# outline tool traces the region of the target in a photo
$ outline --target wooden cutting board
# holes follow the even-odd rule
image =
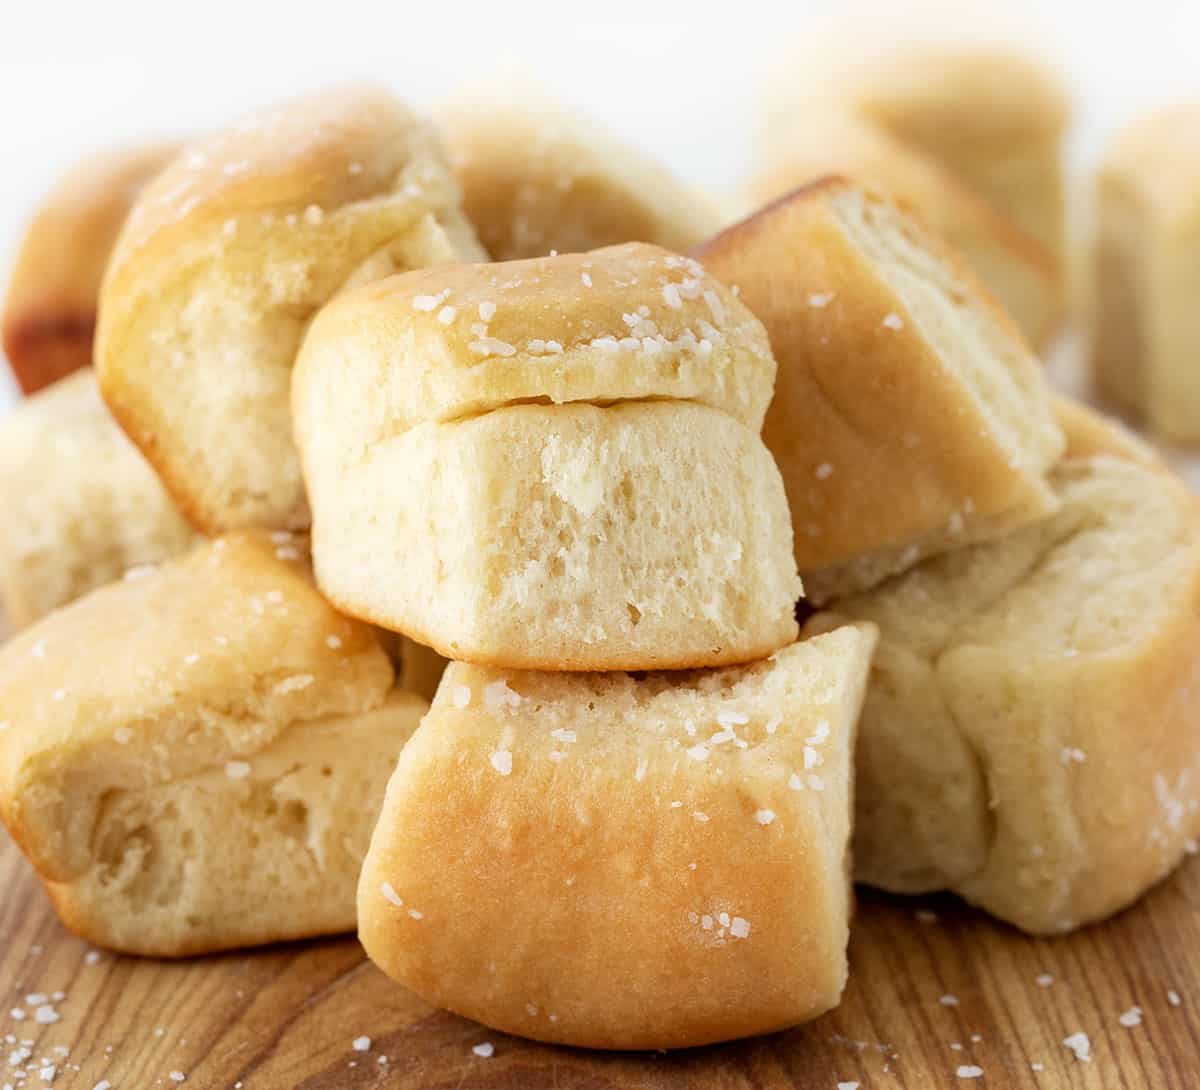
[[[1113,920],[1059,940],[1031,940],[948,897],[901,899],[862,891],[851,943],[851,979],[841,1007],[813,1024],[769,1037],[670,1054],[605,1054],[539,1045],[499,1034],[431,1007],[389,981],[367,961],[354,938],[279,946],[251,953],[166,963],[100,954],[62,930],[25,861],[5,836],[0,846],[0,1031],[9,1035],[0,1065],[0,1086],[12,1079],[11,1054],[29,1040],[28,1076],[14,1087],[90,1090],[105,1078],[114,1090],[147,1090],[180,1085],[207,1090],[326,1090],[496,1087],[514,1090],[623,1088],[710,1090],[836,1090],[839,1082],[857,1082],[862,1090],[960,1088],[1193,1089],[1200,1086],[1200,859],[1194,858],[1138,905]],[[1088,1034],[1093,1059],[1082,1063],[1061,1042],[1076,1031]],[[42,993],[60,1020],[40,1025],[25,994]],[[977,1065],[984,1072],[977,1080],[956,1076],[959,1065]],[[1141,1007],[1140,1025],[1122,1026],[1121,1014]],[[43,1058],[57,1069],[49,1084],[39,1076]],[[474,1055],[473,1048],[488,1042],[495,1048],[489,1059]],[[370,1037],[369,1051],[352,1047],[360,1037]],[[24,1020],[13,1020],[13,1006],[27,1011]]]

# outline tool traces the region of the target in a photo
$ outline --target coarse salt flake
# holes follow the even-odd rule
[[[697,822],[704,823],[708,822],[709,818],[706,813],[697,810],[693,812],[693,817]]]
[[[355,1038],[352,1042],[352,1047],[355,1051],[362,1052],[366,1052],[370,1050],[371,1046],[371,1037],[364,1035]]]
[[[894,313],[890,313],[882,320],[882,325],[887,328],[894,330],[898,330],[902,329],[904,324],[900,316]]]
[[[494,317],[497,308],[495,303],[485,301],[478,304],[478,313],[481,320],[488,322]]]
[[[1054,977],[1048,973],[1041,973],[1036,978],[1036,983],[1038,986],[1043,988],[1052,986],[1054,982]]]
[[[133,739],[133,733],[129,728],[123,727],[119,727],[114,732],[114,738],[117,743],[123,745],[127,744]]]
[[[457,708],[465,708],[471,703],[472,695],[471,689],[465,685],[459,685],[454,688],[452,696],[452,703]]]
[[[947,1007],[957,1007],[959,1004],[958,996],[948,993],[941,996],[939,1000],[940,1004]]]
[[[1127,1028],[1139,1027],[1142,1023],[1142,1008],[1135,1005],[1120,1014],[1118,1020],[1120,1025]]]
[[[813,308],[820,309],[826,307],[833,297],[833,293],[813,293],[808,296],[808,305]]]
[[[589,288],[593,286],[593,282],[591,276],[586,272],[581,273],[581,279],[584,286]]]
[[[170,1079],[175,1082],[180,1083],[184,1082],[186,1080],[186,1076],[184,1072],[176,1070],[172,1070],[169,1074]]]
[[[1064,1038],[1061,1043],[1071,1051],[1079,1062],[1091,1062],[1091,1044],[1088,1035],[1082,1032],[1076,1032]]]
[[[432,312],[440,307],[450,292],[445,290],[437,295],[419,295],[414,297],[412,303],[414,309],[424,312]]]
[[[312,674],[297,674],[284,679],[275,685],[274,691],[278,696],[305,689],[311,685],[315,679]]]
[[[403,907],[404,901],[398,894],[390,882],[385,881],[381,883],[380,891],[385,900],[396,907]]]
[[[573,743],[577,741],[577,735],[575,731],[562,728],[556,728],[550,732],[551,737],[558,741],[568,743]]]
[[[341,649],[342,645],[342,639],[336,635],[328,635],[325,641],[327,647],[333,650]]]
[[[829,478],[833,472],[833,466],[827,462],[823,462],[817,466],[814,475],[819,480],[824,480]]]
[[[741,917],[734,917],[729,924],[729,930],[732,937],[740,939],[744,939],[749,936],[751,927],[750,923],[745,919]]]
[[[489,758],[491,766],[500,774],[504,776],[510,775],[512,770],[512,752],[506,749],[501,749],[492,753]]]
[[[224,770],[226,776],[231,779],[237,780],[246,778],[251,773],[251,767],[248,762],[237,760],[230,760],[225,763]]]
[[[493,1056],[494,1052],[494,1045],[490,1042],[486,1042],[473,1046],[472,1051],[476,1056],[483,1058],[489,1058]]]
[[[983,1074],[983,1069],[977,1065],[960,1065],[956,1071],[957,1077],[963,1079],[971,1079],[980,1078]]]
[[[674,309],[679,309],[683,305],[678,286],[673,283],[663,285],[662,294],[665,304]]]
[[[450,325],[454,320],[457,314],[457,309],[449,304],[440,309],[437,316],[437,320],[444,325]]]
[[[491,337],[482,337],[469,343],[469,348],[472,353],[483,356],[491,356],[510,357],[516,353],[516,348],[510,343]]]
[[[768,809],[760,809],[755,812],[754,818],[756,822],[761,825],[769,825],[775,820],[776,816],[775,811]]]

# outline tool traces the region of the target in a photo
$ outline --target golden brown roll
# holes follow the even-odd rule
[[[38,208],[23,237],[9,281],[0,326],[4,352],[23,392],[30,394],[76,370],[91,365],[94,330],[102,276],[121,226],[140,188],[166,165],[178,145],[160,144],[105,152],[87,157],[72,168],[59,181]]]
[[[1062,506],[1053,517],[998,539],[932,560],[809,621],[809,633],[864,619],[878,624],[881,634],[860,727],[856,758],[855,868],[858,879],[901,893],[948,888],[1032,934],[1060,933],[1117,912],[1172,869],[1200,830],[1200,511],[1187,487],[1160,468],[1106,455],[1065,459],[1051,476]]]
[[[867,587],[931,555],[1009,531],[1052,514],[1057,503],[1045,477],[1064,447],[1044,376],[1023,339],[958,258],[891,203],[842,179],[828,179],[797,192],[718,235],[695,251],[710,273],[732,287],[764,323],[779,364],[778,379],[762,435],[780,468],[788,494],[797,562],[809,599],[818,604]]]
[[[1200,326],[1195,315],[1200,276],[1195,257],[1200,239],[1200,102],[1179,104],[1138,120],[1119,133],[1107,152],[1096,179],[1097,239],[1091,338],[1092,371],[1100,390],[1125,408],[1137,413],[1152,430],[1168,438],[1186,441],[1200,440],[1200,382],[1195,361],[1200,350]]]
[[[841,35],[812,37],[774,81],[767,106],[768,138],[782,147],[810,115],[851,112],[933,158],[1044,246],[1057,260],[1063,260],[1065,207],[1062,145],[1071,112],[1070,95],[1058,73],[1037,56],[1007,44],[945,39],[885,36],[868,42],[857,29]]]
[[[854,737],[875,631],[866,624],[795,644],[758,663],[715,671],[648,675],[505,672],[451,663],[430,711],[400,757],[363,868],[358,893],[360,938],[369,955],[385,972],[429,1001],[513,1034],[599,1049],[684,1047],[779,1029],[815,1017],[837,1004],[845,981],[850,896],[847,853]]]
[[[493,260],[502,261],[586,251],[630,241],[651,242],[673,250],[686,250],[721,225],[721,214],[703,195],[691,189],[639,149],[622,142],[599,125],[556,104],[537,88],[505,81],[479,87],[442,106],[437,118],[449,145],[464,192],[463,208]]]
[[[219,539],[181,558],[93,592],[10,640],[0,653],[0,817],[36,869],[65,925],[90,941],[134,954],[179,956],[347,930],[355,924],[354,885],[390,769],[428,704],[393,687],[393,669],[373,630],[337,614],[315,590],[300,543],[284,535],[246,532]]]
[[[209,534],[242,526],[304,528],[308,514],[291,432],[288,402],[291,368],[310,317],[321,306],[346,287],[404,269],[483,256],[458,207],[459,191],[435,132],[388,93],[368,87],[324,91],[260,112],[187,149],[141,194],[122,232],[104,284],[96,357],[101,389],[118,420],[157,470],[186,516]]]
[[[296,368],[293,389],[295,429],[313,512],[313,554],[321,589],[342,609],[432,647],[449,658],[513,668],[567,670],[681,668],[751,661],[795,639],[794,603],[801,590],[791,553],[790,522],[780,474],[758,434],[776,370],[762,325],[730,291],[689,260],[641,243],[581,255],[423,270],[370,285],[334,301],[314,321]]]

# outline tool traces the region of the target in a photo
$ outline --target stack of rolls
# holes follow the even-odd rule
[[[776,371],[762,325],[736,296],[693,260],[641,243],[582,254],[424,270],[370,285],[335,300],[312,324],[292,384],[295,431],[313,514],[313,554],[319,586],[339,609],[431,644],[454,661],[394,774],[359,884],[359,933],[368,952],[388,973],[434,1002],[527,1037],[604,1047],[672,1047],[765,1031],[809,1018],[837,1003],[846,974],[850,752],[875,631],[865,624],[797,645],[794,605],[799,593],[783,481],[759,434]],[[694,992],[669,981],[703,974],[715,987]],[[576,983],[602,970],[601,983],[581,994]]]
[[[816,613],[804,626],[809,635],[868,620],[880,629],[856,750],[854,865],[859,880],[902,894],[951,889],[1032,934],[1061,933],[1118,911],[1178,864],[1200,829],[1200,514],[1195,499],[1151,451],[1114,422],[1052,393],[1023,336],[958,257],[888,200],[836,177],[800,189],[705,243],[696,251],[710,273],[731,283],[765,324],[779,364],[779,379],[763,435],[779,463],[791,505],[797,563]]]
[[[1058,304],[1042,255],[1059,251],[1058,115],[1048,83],[1009,89],[998,66],[940,61],[993,106],[979,132],[898,62],[850,94],[830,148],[854,151],[850,170],[791,190],[721,232],[708,204],[646,157],[541,98],[475,97],[442,109],[442,132],[382,90],[356,87],[307,96],[252,116],[170,154],[155,149],[51,200],[92,248],[74,294],[23,255],[5,314],[5,338],[29,397],[0,431],[0,593],[19,633],[0,649],[0,817],[37,872],[64,923],[96,944],[168,958],[354,929],[380,969],[434,1004],[531,1039],[603,1048],[685,1047],[788,1027],[836,1007],[847,978],[853,878],[902,894],[948,889],[1030,933],[1058,934],[1118,911],[1171,870],[1200,831],[1200,510],[1154,451],[1104,416],[1053,394],[1031,348]],[[1151,324],[1141,367],[1159,405],[1178,370]],[[899,201],[860,181],[874,163]]]

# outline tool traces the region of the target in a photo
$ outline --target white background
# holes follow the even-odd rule
[[[516,69],[653,152],[683,176],[716,192],[734,190],[751,161],[762,72],[792,45],[836,17],[873,39],[919,17],[978,27],[986,20],[968,4],[780,2],[748,0],[670,5],[609,0],[586,8],[606,19],[573,19],[571,0],[480,4],[438,0],[266,5],[218,0],[208,3],[31,4],[17,0],[5,5],[0,40],[0,97],[5,153],[0,178],[0,263],[5,275],[23,224],[44,190],[61,170],[85,151],[149,136],[185,135],[217,126],[240,112],[312,87],[352,79],[378,79],[419,107],[498,69]],[[1037,3],[1008,0],[1001,29],[1058,62],[1076,94],[1080,116],[1070,147],[1072,163],[1086,167],[1110,129],[1151,103],[1200,91],[1200,3],[1157,0]],[[994,3],[985,6],[989,31],[997,19]],[[0,406],[12,395],[0,384]]]

